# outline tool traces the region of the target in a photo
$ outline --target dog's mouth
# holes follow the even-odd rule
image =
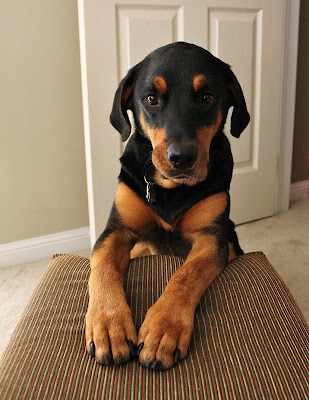
[[[175,177],[169,178],[171,179],[175,182],[177,183],[184,184],[188,181],[192,181],[191,180],[196,178],[193,176],[180,175]]]
[[[176,174],[178,175],[173,174],[169,174],[169,176],[166,176],[164,175],[160,172],[161,177],[164,179],[168,179],[172,180],[176,183],[181,184],[185,184],[189,181],[196,179],[195,175],[193,174]]]
[[[158,184],[158,185],[168,189],[175,188],[181,186],[193,186],[197,184],[201,179],[199,179],[195,171],[191,170],[191,171],[185,170],[187,171],[176,171],[170,170],[162,172],[157,168],[154,177],[154,183]]]

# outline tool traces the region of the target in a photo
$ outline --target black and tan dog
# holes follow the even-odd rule
[[[229,218],[230,203],[229,193],[233,164],[229,143],[223,131],[229,107],[234,107],[231,120],[231,134],[238,138],[250,120],[241,87],[229,66],[213,56],[207,51],[194,45],[180,42],[159,48],[130,70],[117,89],[111,114],[111,123],[120,133],[123,141],[127,140],[132,130],[126,110],[133,110],[136,128],[127,145],[121,160],[122,165],[118,189],[107,226],[95,244],[91,260],[91,271],[89,283],[89,303],[86,319],[86,344],[88,352],[99,363],[107,365],[113,360],[117,364],[121,364],[138,354],[141,365],[165,370],[186,356],[193,328],[194,314],[202,294],[232,258],[243,253],[239,246],[233,223]],[[150,254],[170,254],[182,257],[186,260],[181,268],[173,275],[160,298],[148,311],[137,336],[130,309],[126,302],[123,286],[123,276],[131,258]]]

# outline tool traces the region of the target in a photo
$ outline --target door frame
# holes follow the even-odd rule
[[[282,55],[282,75],[281,94],[279,122],[281,127],[278,143],[277,156],[277,173],[276,188],[275,213],[287,211],[289,208],[293,142],[296,89],[298,44],[299,18],[300,0],[285,0],[285,25],[282,34],[284,37],[284,45]],[[92,103],[88,85],[88,65],[93,64],[95,55],[91,49],[91,38],[99,39],[100,33],[98,26],[92,30],[91,34],[86,34],[85,26],[87,21],[97,17],[97,6],[98,0],[87,0],[86,11],[85,6],[86,0],[78,0],[78,9],[79,27],[81,71],[84,125],[88,202],[91,246],[94,245],[97,235],[97,230],[95,218],[95,203],[94,199],[95,187],[95,162],[94,157],[95,147],[96,124],[91,124],[90,107]],[[118,164],[117,156],[114,162]],[[117,141],[116,137],[110,140]],[[111,45],[110,41],[108,45],[109,49]]]
[[[283,33],[284,37],[284,54],[282,54],[282,85],[280,115],[280,131],[277,155],[278,165],[275,211],[276,213],[288,211],[290,202],[290,193],[292,162],[294,127],[295,108],[296,96],[297,71],[298,51],[299,24],[300,0],[286,0],[286,8],[285,29]]]

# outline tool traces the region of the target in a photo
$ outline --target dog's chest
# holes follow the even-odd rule
[[[154,184],[152,188],[156,200],[152,202],[148,201],[149,207],[161,218],[168,224],[173,227],[178,219],[182,217],[191,207],[205,197],[205,189],[201,186],[194,188],[183,187],[171,190],[162,188]]]
[[[151,249],[150,254],[172,255],[180,257],[184,259],[186,258],[191,248],[191,242],[183,237],[180,231],[176,229],[174,230],[168,231],[158,226],[156,226],[147,233],[139,237],[138,242],[144,244],[144,247],[147,247]]]

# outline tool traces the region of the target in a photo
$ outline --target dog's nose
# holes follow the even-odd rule
[[[198,153],[198,149],[196,145],[191,144],[187,145],[175,143],[168,145],[167,151],[167,155],[169,160],[175,168],[180,168],[184,169],[187,168],[191,168],[197,160]]]

